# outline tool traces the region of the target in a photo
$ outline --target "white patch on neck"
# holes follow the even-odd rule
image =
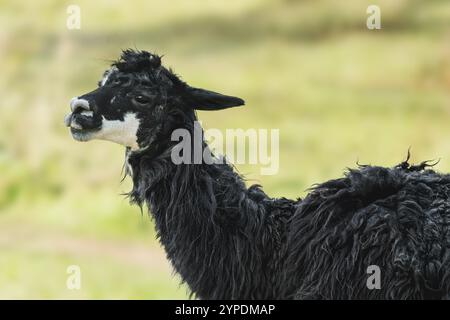
[[[129,159],[131,152],[127,150],[126,149],[125,163],[126,169],[131,177],[133,177],[133,172],[132,167],[129,161]]]
[[[131,148],[131,150],[138,150],[139,146],[137,142],[137,132],[139,128],[140,121],[134,113],[126,113],[123,121],[117,120],[108,120],[103,117],[102,123],[102,127],[100,131],[96,132],[94,138],[102,140],[106,140],[114,142]]]

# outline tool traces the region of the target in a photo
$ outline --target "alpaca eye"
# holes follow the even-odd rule
[[[145,104],[149,102],[149,99],[147,97],[140,95],[136,96],[134,99],[137,103],[141,104]]]

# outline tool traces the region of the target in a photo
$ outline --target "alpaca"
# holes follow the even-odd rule
[[[439,174],[430,169],[426,162],[418,166],[409,165],[408,160],[395,167],[360,166],[350,170],[341,178],[316,185],[304,199],[269,198],[259,185],[246,186],[242,177],[227,163],[175,164],[171,159],[171,151],[177,143],[171,140],[171,133],[180,127],[192,133],[197,110],[218,110],[244,105],[244,101],[239,98],[189,86],[170,70],[162,66],[160,57],[147,51],[128,50],[122,52],[121,56],[104,75],[96,90],[73,99],[70,113],[64,120],[75,140],[84,141],[101,138],[126,146],[126,173],[132,177],[133,186],[129,196],[131,202],[140,206],[147,205],[155,223],[158,237],[174,269],[188,286],[193,296],[202,299],[450,299],[450,175]],[[380,285],[376,288],[368,288],[369,266],[377,266],[380,271]],[[204,140],[203,148],[209,148]]]

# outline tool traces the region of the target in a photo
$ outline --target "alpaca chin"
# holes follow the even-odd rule
[[[74,129],[76,128],[71,128],[71,133],[73,138],[78,141],[83,142],[89,141],[89,140],[93,139],[93,132],[88,131],[84,130]]]

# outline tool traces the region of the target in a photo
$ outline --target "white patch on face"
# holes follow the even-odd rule
[[[104,86],[105,84],[108,80],[112,73],[118,69],[114,67],[112,67],[112,68],[106,71],[104,76],[102,80],[101,81],[100,86]]]
[[[127,113],[124,117],[124,121],[116,120],[108,120],[103,117],[102,126],[100,130],[92,134],[91,138],[110,141],[129,147],[133,150],[139,149],[139,146],[137,142],[137,132],[139,128],[140,121],[134,113]]]
[[[80,114],[87,117],[93,117],[93,111],[88,110],[90,111],[82,111]]]
[[[103,78],[101,82],[101,86],[104,86],[108,79],[110,75],[109,71]]]

